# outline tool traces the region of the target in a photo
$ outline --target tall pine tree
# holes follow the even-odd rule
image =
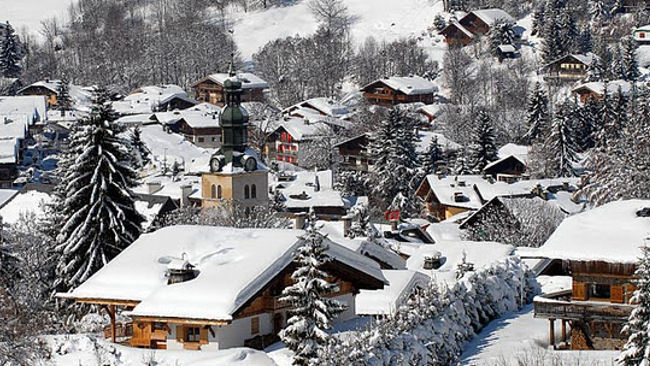
[[[627,366],[650,365],[650,247],[641,246],[642,254],[635,273],[637,290],[634,293],[631,301],[636,302],[636,306],[632,311],[626,324],[623,329],[623,332],[627,332],[629,336],[617,361],[622,365]]]
[[[633,82],[639,79],[640,73],[636,56],[638,45],[636,41],[630,36],[622,37],[621,44],[621,64],[623,71],[623,79]]]
[[[62,182],[66,196],[63,206],[64,223],[58,236],[55,250],[58,255],[56,290],[63,291],[76,287],[118,254],[139,236],[144,218],[136,211],[132,194],[129,190],[136,185],[136,174],[130,165],[131,158],[128,153],[128,144],[120,135],[122,129],[114,123],[115,113],[104,89],[98,88],[94,93],[94,103],[89,117],[84,121],[79,131],[72,136],[70,153],[71,161],[65,178]]]
[[[64,116],[66,111],[71,111],[73,106],[73,101],[70,95],[70,86],[68,81],[64,76],[59,84],[57,92],[57,102],[59,111],[61,111],[61,115]]]
[[[532,93],[528,101],[527,116],[526,123],[527,131],[524,137],[525,142],[529,144],[543,136],[549,127],[548,98],[544,90],[539,82],[536,82],[535,87],[532,91]]]
[[[5,39],[0,44],[0,72],[4,77],[11,78],[19,78],[22,72],[22,68],[20,64],[22,57],[20,43],[17,36],[14,32],[13,27],[8,23],[6,23]]]
[[[484,167],[491,162],[497,160],[496,133],[489,116],[486,111],[481,109],[478,113],[476,124],[472,133],[472,144],[470,145],[469,160],[469,165],[474,173],[478,174],[481,173]]]
[[[345,309],[344,305],[325,296],[338,290],[338,285],[326,281],[329,276],[322,268],[331,260],[327,253],[328,247],[325,243],[326,236],[319,232],[316,222],[315,213],[310,214],[309,225],[305,234],[299,237],[302,243],[296,252],[294,260],[297,266],[291,277],[294,283],[283,290],[281,301],[285,301],[291,304],[290,318],[288,319],[286,328],[280,332],[280,337],[285,344],[294,353],[293,366],[309,366],[317,364],[320,351],[327,344],[328,338],[327,330],[331,328],[331,321]]]
[[[446,156],[443,150],[438,142],[438,138],[434,135],[431,140],[426,150],[421,157],[423,176],[436,173],[439,169],[445,165],[446,161]]]
[[[550,173],[556,177],[572,177],[577,175],[574,166],[578,160],[574,126],[572,123],[573,117],[573,112],[576,108],[575,104],[568,102],[564,102],[558,109],[552,123],[550,131],[544,143],[544,148],[549,155],[548,167]]]
[[[141,137],[141,130],[138,125],[131,130],[130,139],[131,155],[133,159],[135,169],[139,169],[147,165],[151,160],[150,156],[151,152],[142,140]]]

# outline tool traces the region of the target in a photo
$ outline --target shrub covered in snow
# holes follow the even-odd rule
[[[539,289],[532,272],[516,257],[510,257],[501,262],[477,271],[467,272],[453,287],[439,286],[434,282],[392,315],[377,321],[370,329],[356,332],[352,337],[332,339],[328,347],[321,356],[321,365],[446,365],[456,361],[464,346],[485,324],[507,312],[516,310],[526,303],[530,302]]]

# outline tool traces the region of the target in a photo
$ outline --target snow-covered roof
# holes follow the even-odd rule
[[[113,102],[113,109],[120,114],[138,114],[151,112],[160,106],[176,98],[183,100],[189,103],[197,104],[198,102],[188,96],[188,94],[179,86],[171,84],[156,86],[146,86],[138,88],[132,93],[128,95],[121,101]]]
[[[637,211],[646,208],[650,208],[650,200],[626,200],[612,202],[585,212],[566,218],[538,251],[538,255],[551,258],[580,261],[602,261],[612,263],[636,263],[642,254],[640,249],[644,244],[644,239],[650,238],[650,217],[637,217]],[[650,245],[650,241],[646,240],[645,244]]]
[[[583,64],[587,66],[591,66],[592,63],[599,58],[596,54],[592,53],[588,52],[590,53],[582,54],[568,54],[552,61],[545,65],[544,64],[544,68],[545,68],[567,58],[573,58]]]
[[[169,112],[161,112],[155,113],[156,119],[163,124],[174,124],[177,122],[182,120],[186,122],[189,127],[197,129],[202,128],[215,128],[220,126],[219,121],[219,116],[220,112],[211,112],[190,110],[176,111]]]
[[[269,84],[264,80],[254,74],[246,72],[240,72],[236,75],[242,85],[242,89],[265,89],[269,88]],[[219,84],[223,85],[226,80],[230,77],[228,73],[216,73],[208,76],[207,79]],[[202,79],[202,80],[193,85],[196,85],[206,79]]]
[[[69,82],[68,88],[68,92],[71,98],[75,105],[80,106],[86,106],[91,104],[92,100],[92,92],[88,88],[73,84]],[[62,81],[57,79],[50,79],[38,81],[25,87],[18,91],[19,94],[25,90],[34,87],[41,87],[46,89],[54,93],[58,93],[60,86]]]
[[[474,264],[475,270],[489,266],[514,254],[514,246],[493,242],[451,241],[442,241],[432,245],[422,245],[417,248],[407,260],[407,268],[413,271],[417,271],[432,277],[439,282],[445,282],[452,285],[456,280],[455,273],[457,265],[462,259],[464,252],[466,255],[466,261]],[[424,265],[425,257],[437,255],[438,252],[444,262],[440,268],[432,270],[424,269]]]
[[[457,28],[459,30],[468,37],[470,38],[474,38],[475,37],[473,33],[468,30],[461,24],[457,21],[454,21],[449,23],[444,29],[439,32],[444,33],[445,33],[448,28],[453,27]]]
[[[504,158],[514,154],[518,159],[526,164],[528,160],[528,154],[531,147],[526,145],[519,145],[512,143],[507,143],[498,149],[498,158]]]
[[[524,165],[526,165],[526,161],[525,161],[518,156],[516,155],[507,155],[509,156],[501,157],[494,161],[487,164],[483,169],[484,172],[508,159],[513,158],[517,160]]]
[[[42,214],[43,205],[49,203],[52,199],[50,195],[46,193],[34,190],[28,191],[13,195],[11,199],[7,200],[0,209],[0,216],[2,216],[4,224],[13,224],[19,221],[20,215],[32,212],[37,215]]]
[[[608,94],[613,94],[618,93],[619,88],[624,95],[629,95],[631,91],[633,85],[629,82],[624,80],[614,80],[607,83],[607,90]],[[580,85],[572,89],[572,92],[579,93],[583,91],[592,92],[599,95],[604,95],[605,87],[605,82],[589,82]]]
[[[478,209],[486,202],[497,196],[522,196],[530,194],[530,190],[528,188],[502,182],[496,182],[492,183],[488,181],[481,176],[475,175],[448,176],[442,177],[433,174],[427,176],[427,181],[432,191],[440,203],[447,206],[457,207],[471,209]],[[459,200],[455,200],[457,196],[463,198]]]
[[[339,192],[333,189],[333,177],[331,169],[317,172],[311,171],[302,171],[294,172],[294,181],[282,182],[282,185],[286,188],[278,189],[285,199],[284,204],[289,209],[306,209],[314,207],[333,207],[344,208],[345,204]],[[318,190],[316,186],[316,177],[318,177]]]
[[[423,105],[417,109],[418,112],[425,113],[436,118],[445,113],[444,107],[443,109],[444,105],[436,103],[436,104]]]
[[[490,26],[499,21],[504,21],[509,23],[513,23],[517,20],[505,11],[501,9],[497,8],[490,8],[486,9],[475,10],[469,13],[475,15],[485,23]]]
[[[431,280],[429,277],[419,272],[410,270],[382,270],[384,277],[389,281],[389,285],[380,290],[361,290],[355,300],[355,306],[356,314],[361,315],[385,315],[394,314],[397,308],[406,304],[410,296],[419,288],[425,288]]]
[[[325,115],[330,117],[343,118],[347,116],[350,112],[347,106],[341,104],[331,99],[323,97],[319,97],[306,100],[289,107],[282,111],[283,114],[296,114],[303,116],[306,114],[311,114],[316,113]]]
[[[142,114],[126,115],[115,120],[116,123],[128,125],[131,124],[142,124],[154,121],[155,114],[151,113],[146,113]]]
[[[512,45],[510,44],[506,44],[508,45],[500,45],[496,48],[498,48],[500,52],[505,53],[511,53],[516,52],[516,48]]]
[[[11,199],[17,194],[18,194],[18,191],[13,189],[0,189],[0,208],[1,208]]]
[[[157,196],[166,196],[176,200],[180,200],[182,196],[182,187],[191,185],[192,189],[190,196],[201,196],[201,177],[190,175],[184,175],[175,179],[168,175],[164,175],[157,174],[145,178],[140,181],[141,184],[133,189],[134,192],[140,194],[153,194]],[[149,192],[149,184],[160,184],[160,190],[153,192]]]
[[[461,145],[453,141],[440,133],[428,131],[418,131],[418,135],[419,141],[416,142],[416,151],[419,153],[423,153],[429,146],[433,137],[437,137],[437,142],[444,151],[453,151],[461,149],[462,147]]]
[[[46,100],[44,96],[0,96],[0,115],[6,115],[25,114],[29,115],[32,121],[45,121],[47,118],[47,113]]]
[[[305,232],[298,230],[266,229],[240,229],[225,227],[195,226],[171,226],[142,236],[85,282],[64,297],[113,300],[140,301],[129,315],[220,321],[231,321],[235,313],[293,261],[293,254],[301,242],[297,237]],[[333,260],[339,262],[380,283],[387,282],[376,263],[337,244],[327,240],[328,253]],[[189,281],[168,285],[165,276],[168,264],[175,258],[184,258],[198,271],[197,277]]]
[[[312,122],[305,118],[293,117],[288,117],[284,116],[279,122],[276,130],[282,128],[290,134],[295,141],[302,141],[309,140],[315,137],[328,135],[330,133],[331,127],[327,122]]]
[[[364,89],[378,82],[386,85],[392,89],[403,93],[407,95],[411,95],[430,94],[438,91],[438,87],[432,82],[419,76],[415,76],[401,77],[394,76],[387,78],[383,78],[372,83],[364,87]]]

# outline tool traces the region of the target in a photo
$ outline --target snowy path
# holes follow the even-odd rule
[[[461,365],[474,366],[493,366],[517,365],[516,361],[526,359],[525,364],[530,364],[531,358],[537,359],[541,358],[546,359],[548,363],[560,360],[564,361],[567,365],[577,365],[577,364],[598,366],[613,365],[613,359],[619,354],[614,351],[554,351],[548,350],[548,323],[545,319],[533,319],[533,305],[529,304],[520,311],[495,320],[490,323],[466,346],[461,358]],[[510,363],[502,363],[505,358]],[[555,339],[560,339],[558,334]]]

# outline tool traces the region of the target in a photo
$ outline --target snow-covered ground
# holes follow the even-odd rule
[[[424,0],[344,0],[353,19],[350,33],[356,46],[362,44],[368,36],[373,36],[378,40],[393,41],[401,38],[416,37],[421,37],[427,28],[431,27],[436,14],[442,12],[442,1]],[[314,33],[317,28],[317,22],[308,6],[307,1],[299,1],[292,5],[283,7],[273,7],[268,9],[245,13],[241,12],[235,14],[234,37],[243,57],[246,61],[263,46],[274,39],[297,35],[308,35]],[[434,55],[436,49],[445,49],[443,44],[429,45],[422,44]],[[442,51],[439,56],[433,59],[442,58]]]
[[[2,9],[2,21],[9,21],[18,32],[22,33],[24,27],[30,34],[38,36],[41,25],[41,21],[54,17],[60,18],[66,16],[68,8],[75,0],[0,0],[0,9]]]

